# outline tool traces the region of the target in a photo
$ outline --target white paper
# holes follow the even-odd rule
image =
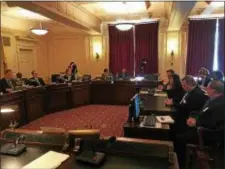
[[[156,116],[157,121],[161,123],[172,124],[174,123],[174,121],[171,116]]]
[[[165,93],[155,93],[154,96],[167,97],[167,94]]]
[[[23,169],[55,169],[61,165],[65,160],[69,158],[69,155],[56,152],[52,151],[50,151],[48,152],[31,162],[22,168]]]

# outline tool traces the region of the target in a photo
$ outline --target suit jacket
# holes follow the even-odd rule
[[[208,97],[203,90],[202,90],[197,86],[191,91],[186,93],[180,102],[175,102],[173,106],[177,108],[177,116],[178,116],[186,120],[189,116],[192,111],[197,111],[199,112],[202,108],[205,103],[208,99]]]
[[[223,128],[224,126],[225,107],[225,98],[223,95],[212,100],[209,100],[206,104],[202,109],[200,113],[196,116],[197,121],[196,125],[199,126],[211,129]]]
[[[128,73],[120,73],[118,77],[120,79],[124,79],[128,78]]]
[[[43,79],[38,77],[38,81],[39,81],[39,83],[36,81],[36,79],[33,77],[29,79],[29,82],[28,82],[29,85],[31,85],[31,86],[45,86],[45,83]],[[39,83],[41,83],[39,84]]]
[[[185,93],[185,92],[182,87],[180,88],[168,89],[164,91],[167,93],[168,98],[173,100],[173,102],[180,102],[183,97]]]
[[[9,88],[14,90],[14,87],[12,82],[10,79],[11,83],[11,86],[9,85],[5,78],[2,78],[1,81],[0,86],[1,84],[1,91],[4,93],[8,92],[5,90],[8,89],[9,89]]]

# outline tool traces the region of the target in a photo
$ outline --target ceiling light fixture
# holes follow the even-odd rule
[[[118,22],[116,25],[116,28],[121,31],[127,31],[133,28],[133,24],[131,23]],[[127,5],[126,2],[123,2],[123,5],[128,15],[128,13],[127,6],[125,5]]]
[[[40,21],[40,28],[34,28],[30,29],[33,34],[40,36],[44,35],[48,33],[48,30],[43,28],[42,29],[42,25]]]
[[[116,23],[116,28],[121,31],[127,31],[133,28],[133,24],[129,23],[118,23],[117,25]]]

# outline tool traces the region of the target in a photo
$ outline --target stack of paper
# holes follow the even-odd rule
[[[21,169],[55,169],[61,165],[65,160],[69,158],[69,155],[56,152],[52,151],[50,151],[36,159],[28,164]]]

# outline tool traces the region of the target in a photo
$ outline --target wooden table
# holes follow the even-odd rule
[[[13,110],[13,112],[0,112],[0,130],[9,127],[10,121],[17,121],[19,124],[19,126],[26,124],[27,120],[26,116],[25,103],[24,95],[24,91],[18,91],[13,93],[2,95],[0,97],[0,110],[4,110],[9,109]]]
[[[45,106],[45,97],[46,91],[44,87],[38,87],[36,88],[32,88],[28,89],[24,92],[25,94],[25,106],[27,118],[27,121],[28,123],[37,119],[44,116],[45,114],[44,110]]]
[[[135,139],[119,137],[107,150],[107,159],[102,166],[97,168],[103,169],[112,169],[116,168],[125,169],[164,169],[168,168],[177,169],[177,161],[176,156],[173,150],[173,145],[171,142],[163,141],[151,140]],[[13,165],[14,168],[20,168],[24,166],[42,155],[50,150],[62,153],[62,149],[63,145],[57,145],[46,144],[40,143],[35,140],[31,142],[26,142],[27,134],[32,134],[28,131],[20,134],[25,135],[25,143],[27,146],[27,151],[19,156],[15,157],[3,155],[0,156],[1,160],[0,167],[5,169]],[[71,156],[56,169],[89,169],[96,168],[95,166],[88,165],[81,163],[76,162],[76,156],[71,150],[73,149],[68,149],[65,153]],[[106,147],[107,141],[101,140],[89,140],[86,143],[87,147],[82,147],[86,149],[86,148],[93,144],[98,144],[96,151],[101,151],[106,152]],[[40,133],[36,131],[36,134],[38,134],[38,140],[44,140],[40,137],[44,137]],[[0,140],[0,144],[2,145],[8,142],[8,140],[3,138],[5,140]]]
[[[37,119],[43,116],[48,113],[53,113],[58,111],[67,110],[78,106],[90,104],[100,104],[123,105],[128,105],[133,95],[141,88],[149,88],[154,87],[160,82],[156,81],[143,81],[139,82],[123,81],[117,81],[113,82],[109,81],[92,81],[91,83],[87,82],[76,82],[69,84],[54,84],[46,85],[45,87],[29,88],[25,90],[9,94],[5,94],[0,97],[0,105],[4,108],[10,105],[11,107],[14,106],[15,112],[8,114],[1,114],[1,125],[2,129],[7,128],[11,120],[17,120],[21,126],[22,125],[28,123]],[[151,99],[146,105],[146,112],[150,111],[148,103],[152,102],[151,106],[155,104]],[[157,107],[160,108],[160,105]]]
[[[162,124],[162,126],[161,128],[151,127],[153,128],[141,127],[139,122],[138,124],[125,122],[123,126],[124,132],[124,137],[135,138],[151,139],[156,140],[163,140],[170,141],[170,126],[167,124]],[[142,117],[141,119],[143,119]],[[142,123],[142,120],[141,121]]]

